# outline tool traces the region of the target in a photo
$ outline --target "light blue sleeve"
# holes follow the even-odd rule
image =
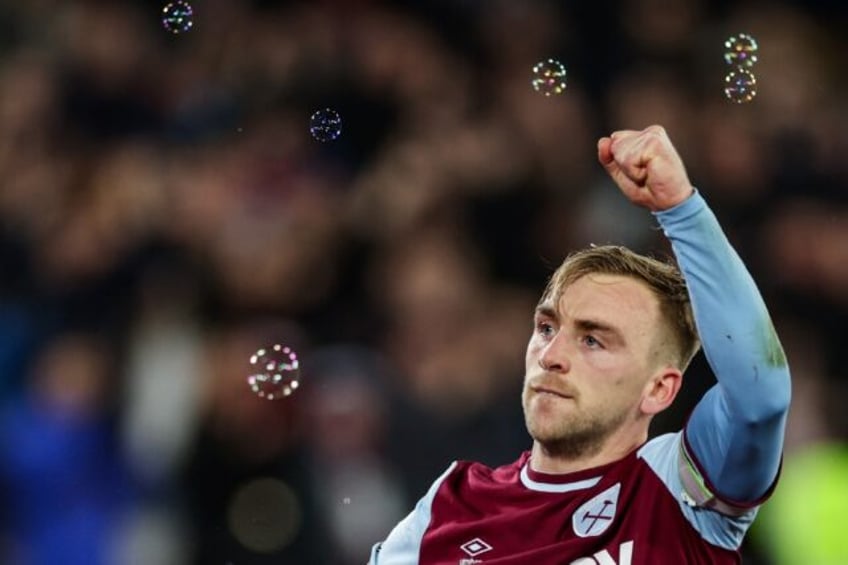
[[[724,234],[716,218],[700,194],[696,193],[670,210],[654,213],[671,244],[687,283],[696,323],[706,358],[718,381],[697,404],[685,427],[684,446],[694,474],[707,492],[726,502],[742,506],[758,503],[775,481],[780,465],[785,426],[791,395],[789,371],[784,353],[762,298],[750,274]]]
[[[454,461],[448,468],[431,486],[425,496],[420,499],[413,510],[400,522],[395,526],[384,541],[375,544],[372,549],[368,565],[418,565],[422,539],[430,523],[432,503],[441,484],[456,466]]]

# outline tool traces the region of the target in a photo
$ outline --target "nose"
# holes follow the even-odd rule
[[[562,334],[558,334],[550,341],[546,345],[542,350],[538,360],[539,365],[544,371],[564,373],[570,369],[569,353],[566,350],[565,339],[562,339]]]

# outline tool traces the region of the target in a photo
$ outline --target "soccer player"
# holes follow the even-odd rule
[[[679,268],[617,246],[593,247],[571,254],[552,276],[536,308],[534,329],[528,342],[522,404],[533,446],[513,463],[494,469],[472,462],[454,462],[433,484],[416,506],[371,552],[370,565],[442,564],[543,565],[661,565],[741,563],[738,548],[760,505],[774,489],[780,464],[785,423],[790,399],[790,378],[785,356],[757,287],[699,192],[691,185],[683,163],[662,126],[653,126],[641,131],[618,131],[598,141],[598,159],[630,202],[652,211],[670,240]],[[673,402],[681,386],[683,372],[701,345],[717,380],[693,410],[683,430],[647,440],[650,420]]]

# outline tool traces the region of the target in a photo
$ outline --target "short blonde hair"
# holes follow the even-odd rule
[[[552,274],[538,303],[557,303],[567,287],[585,275],[602,274],[626,276],[644,282],[658,299],[661,317],[669,331],[669,336],[672,341],[671,359],[681,371],[685,370],[701,346],[698,336],[686,283],[678,267],[670,261],[664,261],[636,253],[626,247],[613,245],[589,247],[569,254],[557,270]]]

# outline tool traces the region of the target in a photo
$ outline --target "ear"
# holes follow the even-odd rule
[[[664,410],[671,405],[680,390],[682,383],[682,374],[680,370],[671,366],[666,366],[657,371],[648,381],[645,385],[643,392],[640,408],[643,414],[654,415]]]

